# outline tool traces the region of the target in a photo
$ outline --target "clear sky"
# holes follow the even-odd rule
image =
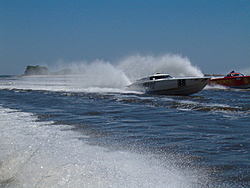
[[[134,54],[147,55],[151,54],[155,56],[168,53],[179,54],[190,59],[191,63],[197,66],[205,73],[222,73],[231,69],[237,70],[250,69],[250,0],[70,0],[1,0],[0,7],[0,74],[13,74],[18,75],[23,73],[27,65],[46,65],[50,66],[60,60],[68,62],[86,61],[90,62],[98,59],[115,63],[120,59]]]

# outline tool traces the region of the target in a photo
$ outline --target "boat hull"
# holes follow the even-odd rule
[[[198,92],[204,88],[208,83],[210,79],[211,78],[205,77],[199,78],[193,77],[195,78],[176,78],[163,80],[143,81],[145,82],[139,81],[138,81],[128,86],[128,89],[131,90],[143,92],[149,94],[170,95],[190,95]]]
[[[210,80],[209,85],[219,85],[227,87],[234,88],[245,89],[250,88],[250,76],[241,76],[237,77],[230,77],[218,78],[212,79]]]

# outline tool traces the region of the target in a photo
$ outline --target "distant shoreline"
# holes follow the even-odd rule
[[[53,77],[68,76],[81,76],[81,74],[39,74],[25,75],[26,74],[18,75],[6,75],[2,74],[4,75],[0,75],[0,77]],[[204,74],[204,76],[225,76],[225,74]]]
[[[224,76],[226,74],[204,74],[204,76]]]
[[[46,67],[37,65],[35,66],[28,65],[25,70],[24,74],[17,76],[19,75],[0,75],[0,77],[10,77],[14,76],[23,77],[53,77],[70,76],[79,76],[83,74],[84,74],[85,71],[83,70],[74,71],[73,69],[63,69],[57,72],[53,72],[51,71]],[[209,74],[207,73],[203,75],[205,76],[214,77],[224,76],[226,74],[217,73]]]

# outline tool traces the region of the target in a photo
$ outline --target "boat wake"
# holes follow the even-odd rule
[[[201,184],[206,185],[209,181],[202,169],[188,169],[180,168],[168,159],[162,161],[150,155],[145,155],[134,153],[127,151],[110,151],[102,147],[89,145],[84,142],[84,135],[82,135],[70,130],[71,126],[65,125],[53,125],[53,122],[37,122],[34,114],[21,112],[0,107],[0,116],[2,135],[1,133],[0,177],[0,186],[7,187],[167,187],[195,187]]]

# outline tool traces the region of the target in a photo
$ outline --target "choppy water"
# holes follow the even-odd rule
[[[98,86],[88,87],[86,78],[63,76],[59,77],[0,77],[0,183],[1,187],[169,187],[173,188],[186,187],[250,187],[250,90],[234,90],[222,88],[206,88],[200,92],[189,97],[148,95],[137,93],[129,92],[120,87]]]

